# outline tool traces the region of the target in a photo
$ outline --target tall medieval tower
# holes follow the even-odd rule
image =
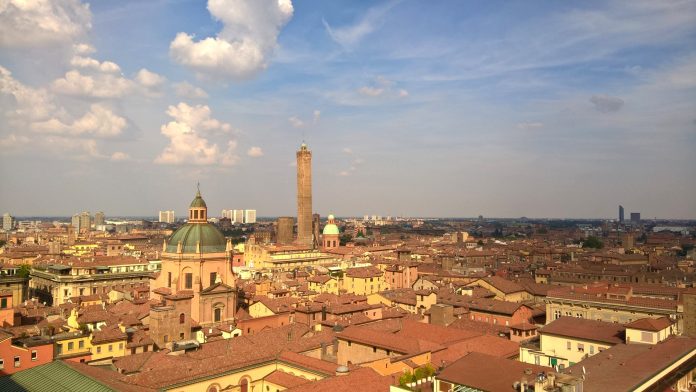
[[[297,211],[298,226],[297,243],[304,245],[313,246],[312,197],[312,181],[311,162],[312,154],[304,142],[296,153],[297,161]]]

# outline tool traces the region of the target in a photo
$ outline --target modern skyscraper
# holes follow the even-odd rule
[[[312,154],[304,142],[296,153],[297,165],[297,209],[298,229],[297,242],[302,245],[313,246],[312,199],[312,193],[311,162]]]
[[[619,222],[622,223],[624,222],[624,207],[620,205],[619,206]]]
[[[233,209],[232,223],[236,224],[240,224],[244,223],[244,210],[239,209],[235,209],[234,211]]]
[[[80,231],[83,232],[89,232],[91,229],[92,218],[89,211],[85,211],[81,213],[80,212],[79,218],[80,222],[79,227],[80,225]]]
[[[103,212],[99,211],[100,212],[96,212],[94,218],[94,223],[96,229],[96,226],[101,226],[105,225],[105,215]]]
[[[294,217],[279,217],[277,221],[276,243],[281,244],[288,244],[292,243],[293,239]]]
[[[172,209],[167,211],[159,211],[159,222],[167,223],[171,223],[170,224],[175,222],[175,213]]]
[[[14,219],[9,213],[5,213],[3,216],[3,224],[2,229],[6,231],[9,231],[13,229],[14,223]]]
[[[640,223],[641,219],[641,214],[638,212],[632,212],[630,215],[631,222],[634,223]]]
[[[256,223],[256,210],[244,210],[244,223]]]

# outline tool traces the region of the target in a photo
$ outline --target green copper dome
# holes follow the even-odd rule
[[[324,235],[340,235],[340,233],[339,229],[335,223],[333,215],[329,215],[328,219],[328,223],[325,226],[322,233]]]
[[[193,200],[190,205],[190,208],[207,208],[207,206],[204,200],[203,200],[201,196],[201,195],[199,190],[196,194],[195,198]]]
[[[200,243],[200,253],[215,253],[224,252],[226,248],[226,240],[223,234],[214,226],[208,223],[187,223],[175,231],[168,240],[166,248],[166,252],[171,253],[177,253],[178,243],[181,243],[183,253],[197,253],[197,244]]]

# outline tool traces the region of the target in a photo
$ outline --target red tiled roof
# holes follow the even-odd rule
[[[570,317],[560,317],[540,329],[539,333],[593,341],[601,342],[611,344],[619,344],[624,342],[625,334],[625,327],[621,324],[612,323],[594,320]]]
[[[651,318],[647,318],[639,319],[625,325],[627,329],[628,328],[655,332],[660,331],[667,328],[673,324],[671,320],[667,317],[662,317],[657,319]]]

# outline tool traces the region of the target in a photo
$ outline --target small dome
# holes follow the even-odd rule
[[[336,373],[347,373],[349,372],[349,368],[347,366],[343,365],[342,365],[338,367],[337,366]]]
[[[200,193],[200,191],[199,190],[196,194],[195,198],[193,200],[190,205],[190,208],[207,208],[207,206]]]
[[[339,235],[340,233],[339,229],[338,228],[335,224],[328,224],[324,227],[323,231],[323,235]]]

